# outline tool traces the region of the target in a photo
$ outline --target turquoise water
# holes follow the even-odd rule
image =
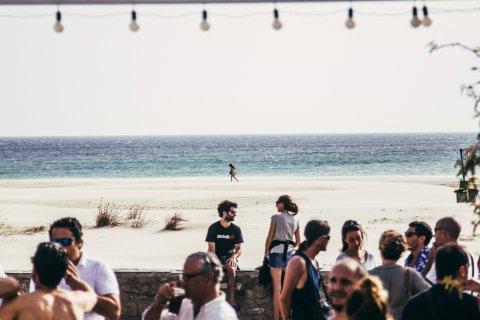
[[[441,133],[435,134],[360,134],[310,135],[195,136],[67,137],[0,138],[0,178],[6,179],[83,177],[88,178],[128,178],[194,176],[229,176],[228,163],[235,163],[238,176],[335,176],[368,175],[454,175],[458,170],[453,167],[459,156],[459,150],[475,142],[476,133]]]

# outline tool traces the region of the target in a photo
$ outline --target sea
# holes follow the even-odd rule
[[[229,176],[229,163],[235,164],[237,177],[246,176],[358,176],[381,175],[455,175],[458,171],[454,164],[460,157],[460,150],[476,142],[477,133],[405,133],[401,134],[318,134],[296,135],[176,136],[119,136],[85,137],[0,137],[0,179],[86,178],[133,178]]]

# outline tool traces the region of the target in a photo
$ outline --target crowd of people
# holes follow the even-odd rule
[[[272,287],[272,319],[277,320],[361,320],[480,319],[478,268],[475,264],[473,256],[457,243],[461,230],[461,224],[452,216],[438,219],[433,230],[425,221],[412,221],[403,234],[389,229],[381,235],[378,246],[382,262],[375,261],[374,255],[364,249],[365,233],[361,225],[353,220],[347,220],[341,229],[342,245],[336,262],[326,280],[322,278],[317,259],[320,253],[327,250],[332,231],[327,221],[311,219],[303,230],[304,241],[301,243],[301,229],[298,217],[299,208],[289,195],[281,195],[276,202],[277,213],[272,216],[265,244],[264,256],[269,264]],[[82,226],[76,218],[64,218],[53,222],[49,230],[49,242],[40,242],[32,259],[33,266],[29,293],[20,295],[18,281],[0,272],[0,319],[119,319],[121,314],[120,289],[114,272],[103,262],[89,257],[82,251],[83,241]],[[237,213],[237,203],[226,200],[218,204],[217,211],[220,219],[208,227],[206,238],[206,252],[196,252],[187,257],[179,280],[160,284],[150,305],[142,314],[142,319],[149,320],[171,319],[190,320],[238,319],[239,306],[235,297],[238,260],[242,253],[243,236],[240,227],[233,223]],[[407,250],[411,251],[402,266],[398,262]],[[220,289],[220,282],[225,278],[227,285],[226,294]]]

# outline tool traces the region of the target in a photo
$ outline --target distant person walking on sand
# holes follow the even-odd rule
[[[298,212],[298,206],[292,200],[290,196],[286,195],[281,195],[276,202],[277,213],[272,216],[270,226],[265,245],[265,256],[268,257],[272,279],[273,289],[273,319],[278,320],[280,315],[281,275],[291,257],[293,256],[295,249],[300,243],[299,219],[295,216]],[[295,236],[295,242],[293,240]]]
[[[208,244],[208,252],[214,253],[218,258],[224,269],[227,276],[228,296],[228,302],[235,308],[237,308],[235,304],[236,272],[238,268],[237,261],[242,252],[241,247],[243,240],[241,229],[236,225],[233,222],[237,214],[237,204],[228,200],[224,200],[219,204],[217,209],[220,220],[212,224],[208,229],[207,235],[205,240]]]
[[[236,171],[235,171],[236,169],[234,165],[230,163],[229,165],[230,169],[230,173],[231,181],[232,183],[234,178],[238,183],[238,179],[236,177]]]

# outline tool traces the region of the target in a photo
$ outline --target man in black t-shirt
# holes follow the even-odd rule
[[[237,260],[241,253],[241,243],[243,243],[243,239],[241,229],[233,223],[236,215],[237,204],[227,200],[223,200],[218,206],[217,210],[221,220],[209,226],[206,238],[206,242],[208,243],[208,251],[216,254],[225,269],[227,277],[228,295],[228,301],[232,306],[236,307],[234,302],[237,264]]]
[[[429,289],[411,298],[404,307],[401,319],[404,320],[467,320],[480,319],[480,310],[476,297],[461,291],[462,289],[480,292],[480,283],[475,279],[468,279],[469,259],[468,255],[464,249],[456,244],[448,244],[441,247],[436,254],[435,261],[435,265],[437,277],[437,283]]]

